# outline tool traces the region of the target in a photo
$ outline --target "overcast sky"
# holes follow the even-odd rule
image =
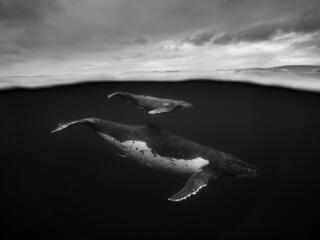
[[[282,65],[299,65],[320,64],[320,0],[143,0],[0,0],[0,79],[8,81],[23,77],[33,77],[33,81],[41,76],[67,78],[121,77],[136,73],[153,75],[162,72],[181,72],[188,76],[188,72],[202,72],[218,69],[249,68],[254,67],[268,67]]]

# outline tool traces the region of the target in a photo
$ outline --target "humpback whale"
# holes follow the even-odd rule
[[[188,175],[189,177],[184,187],[179,191],[167,199],[171,201],[181,201],[192,195],[196,194],[199,190],[207,185],[209,181],[219,178],[248,177],[255,177],[261,172],[257,167],[240,160],[230,154],[219,151],[203,146],[192,141],[172,134],[161,129],[157,126],[153,124],[149,124],[137,126],[121,124],[96,118],[84,118],[82,119],[59,124],[57,128],[51,132],[54,133],[62,130],[74,125],[82,124],[91,128],[107,142],[115,147],[120,151],[122,156],[130,158],[151,167]]]
[[[115,96],[119,96],[132,104],[138,108],[139,109],[148,112],[148,114],[158,114],[162,113],[169,112],[179,109],[192,109],[193,105],[184,101],[180,100],[168,99],[158,98],[150,96],[140,95],[130,93],[126,92],[116,92],[108,95],[108,99],[109,99]]]

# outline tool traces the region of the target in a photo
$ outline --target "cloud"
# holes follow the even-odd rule
[[[20,28],[25,29],[11,40],[22,39],[32,47],[37,43],[49,46],[55,55],[59,50],[63,54],[66,48],[76,50],[73,52],[92,51],[96,48],[116,49],[119,42],[129,42],[134,44],[133,39],[139,36],[147,36],[154,41],[163,40],[175,35],[182,35],[189,32],[196,32],[210,28],[214,25],[214,29],[219,32],[230,32],[250,23],[266,18],[285,10],[285,7],[297,4],[303,6],[300,0],[269,0],[268,2],[260,0],[239,0],[235,1],[229,0],[198,0],[196,4],[191,0],[100,0],[0,0],[0,28],[2,23],[15,29]],[[200,45],[211,38],[212,32],[190,38],[191,43]],[[145,44],[147,39],[138,37],[135,44]],[[260,14],[251,14],[257,12]]]
[[[142,69],[160,65],[166,70],[168,62],[171,68],[182,65],[184,69],[208,65],[212,68],[235,64],[233,59],[238,58],[236,63],[247,57],[253,60],[240,63],[243,64],[265,64],[266,59],[272,59],[276,53],[280,57],[279,52],[273,53],[268,46],[274,47],[278,44],[264,45],[262,49],[254,44],[269,40],[274,40],[275,36],[292,32],[313,34],[319,30],[318,0],[199,0],[195,4],[195,0],[55,0],[0,0],[0,75],[20,73],[45,74],[58,71],[75,72],[89,71],[85,66],[89,66],[90,71],[112,72],[126,70],[128,67]],[[301,51],[306,51],[302,48],[312,48],[311,44],[318,44],[315,35],[308,43],[299,41]],[[241,49],[232,43],[247,43]],[[304,11],[298,10],[304,8],[309,9]],[[306,60],[308,56],[303,55]]]
[[[320,3],[317,5],[313,5],[312,8],[309,8],[302,12],[302,13],[293,23],[292,30],[296,32],[300,32],[307,33],[315,32],[320,30],[320,13],[319,15],[320,9]]]
[[[143,45],[148,43],[148,39],[144,37],[141,37],[134,39],[133,43],[136,44]]]
[[[258,24],[232,33],[229,33],[221,34],[211,41],[216,44],[224,44],[242,42],[249,42],[264,41],[272,39],[275,36],[279,33],[287,32],[288,30],[288,26],[284,25],[280,22],[275,22],[272,21],[268,22],[263,22]]]
[[[207,43],[211,41],[215,35],[216,34],[212,31],[206,31],[208,32],[203,32],[196,35],[190,37],[185,40],[185,41],[194,45],[195,45],[199,46]]]
[[[279,20],[262,22],[260,23],[243,29],[232,33],[226,33],[219,36],[213,39],[213,43],[218,44],[224,44],[240,42],[249,42],[264,41],[269,40],[273,38],[278,35],[292,32],[301,33],[312,33],[316,32],[320,30],[320,21],[319,8],[313,8],[304,10],[297,15],[293,17],[289,17],[285,19],[281,19]]]
[[[228,33],[218,34],[211,31],[203,32],[188,38],[185,41],[191,44],[198,45],[198,46],[206,44],[225,44],[241,42],[249,42],[264,41],[272,39],[276,35],[281,32],[287,32],[288,29],[285,29],[281,22],[270,21],[268,22],[264,22],[242,29],[234,32]]]
[[[292,13],[286,16],[277,18],[278,19],[272,20],[262,21],[256,24],[233,31],[220,34],[215,33],[212,31],[202,32],[186,39],[186,42],[196,45],[201,45],[209,43],[220,44],[226,44],[242,42],[251,42],[266,41],[270,40],[279,35],[288,33],[292,32],[299,33],[312,33],[316,32],[320,30],[320,4],[318,5],[312,5],[312,7],[298,11],[293,14]]]
[[[120,44],[127,45],[144,45],[149,43],[149,39],[145,37],[138,37],[136,38],[124,41],[120,41]]]
[[[30,0],[26,1],[16,0],[0,0],[0,53],[1,55],[0,64],[4,66],[11,64],[24,62],[31,57],[29,53],[35,49],[41,48],[47,44],[45,37],[44,31],[47,31],[51,28],[47,25],[47,21],[51,16],[56,14],[62,10],[60,5],[59,0]]]
[[[298,49],[306,51],[306,50],[313,49],[313,52],[316,53],[317,51],[320,57],[320,31],[318,31],[318,32],[307,35],[310,37],[304,41],[298,42],[294,42],[292,47],[295,49]]]
[[[292,32],[301,33],[312,33],[316,32],[320,30],[320,15],[318,14],[320,9],[309,9],[302,12],[302,14],[295,18],[289,18],[285,20],[274,21],[264,22],[258,24],[238,31],[233,33],[229,33],[223,34],[213,40],[213,43],[220,44],[227,44],[233,42],[249,42],[264,41],[269,40],[273,38],[278,35]]]
[[[52,11],[55,11],[59,9],[57,1],[53,0],[30,0],[26,1],[16,0],[0,0],[0,23],[10,27],[15,27],[18,25],[23,25],[29,23],[34,23],[42,19],[47,14]]]

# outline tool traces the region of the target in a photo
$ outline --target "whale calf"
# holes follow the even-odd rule
[[[158,114],[162,113],[169,112],[179,109],[192,109],[193,105],[184,101],[171,99],[158,98],[150,96],[134,94],[126,92],[116,92],[108,95],[108,99],[109,99],[115,96],[119,96],[124,99],[128,101],[135,106],[140,109],[145,111],[149,114]]]
[[[151,167],[188,175],[189,177],[184,187],[179,191],[167,199],[171,201],[181,201],[192,195],[195,195],[199,190],[207,185],[209,181],[219,178],[248,177],[255,177],[261,172],[257,167],[240,160],[229,154],[206,147],[184,138],[172,134],[161,129],[155,125],[149,124],[138,126],[127,125],[104,120],[97,118],[85,118],[82,119],[60,124],[52,133],[60,131],[74,125],[81,124],[91,128],[106,141],[117,148],[120,152],[121,156],[128,157]]]

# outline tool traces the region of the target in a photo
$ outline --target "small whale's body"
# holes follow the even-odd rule
[[[169,112],[179,109],[190,109],[194,106],[189,103],[180,100],[168,99],[152,97],[152,96],[139,95],[126,92],[117,92],[108,95],[108,99],[109,99],[115,96],[119,96],[124,99],[128,101],[135,106],[140,109],[145,111],[149,114],[158,114],[162,113]]]
[[[141,126],[133,126],[116,123],[96,118],[87,118],[61,124],[51,132],[57,132],[75,124],[83,124],[92,128],[106,141],[121,151],[121,156],[132,158],[148,166],[178,173],[191,175],[185,186],[178,192],[168,199],[172,201],[180,201],[196,193],[207,184],[210,179],[230,177],[253,177],[258,175],[259,171],[256,167],[238,159],[229,154],[203,146],[181,137],[179,137],[162,130],[153,124],[149,124]]]

